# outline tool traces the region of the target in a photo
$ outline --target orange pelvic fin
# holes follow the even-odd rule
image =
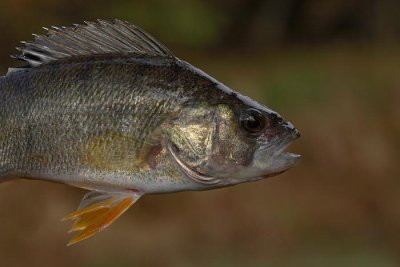
[[[62,219],[65,220],[73,220],[74,222],[69,232],[80,231],[67,245],[69,246],[93,236],[110,225],[132,205],[139,199],[142,194],[137,192],[133,193],[105,192],[98,192],[92,191],[85,195],[81,202],[79,209]]]

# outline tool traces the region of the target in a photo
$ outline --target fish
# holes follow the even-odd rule
[[[62,220],[72,220],[71,232],[77,232],[67,245],[74,244],[93,236],[110,225],[141,197],[146,194],[167,193],[196,190],[209,190],[254,181],[281,174],[298,163],[302,156],[285,151],[287,147],[300,136],[300,132],[275,111],[233,90],[201,70],[175,56],[171,51],[149,34],[134,24],[119,20],[110,21],[99,20],[66,27],[43,28],[48,32],[42,35],[35,34],[32,41],[26,42],[19,48],[20,54],[12,57],[23,62],[21,66],[10,68],[5,76],[0,77],[0,182],[21,178],[61,183],[88,190],[77,209]]]

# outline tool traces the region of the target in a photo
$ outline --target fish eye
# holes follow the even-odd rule
[[[242,129],[243,129],[248,133],[252,135],[256,135],[260,133],[264,130],[267,125],[266,119],[264,115],[259,111],[253,108],[249,108],[242,111],[239,118],[239,123]]]

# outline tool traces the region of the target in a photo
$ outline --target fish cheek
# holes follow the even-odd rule
[[[255,144],[245,139],[239,132],[235,122],[228,121],[220,124],[217,137],[218,136],[214,142],[213,151],[213,157],[212,162],[221,166],[228,171],[236,171],[240,168],[248,165],[252,162],[253,156],[255,149]]]
[[[234,111],[228,105],[218,105],[217,115],[214,120],[215,127],[213,135],[213,149],[212,147],[213,156],[209,164],[219,165],[221,169],[228,171],[234,171],[242,166],[246,166],[251,163],[255,149],[255,142],[245,137],[239,127],[237,118]]]

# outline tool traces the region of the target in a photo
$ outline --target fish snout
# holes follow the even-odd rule
[[[293,128],[291,132],[292,135],[294,140],[300,138],[301,136],[301,134],[299,130],[295,128]]]
[[[295,126],[290,122],[283,119],[280,115],[275,113],[271,113],[270,115],[269,113],[270,123],[270,128],[273,129],[272,132],[281,136],[285,136],[291,140],[295,140],[299,138],[300,138],[301,134],[299,130],[295,128]]]

